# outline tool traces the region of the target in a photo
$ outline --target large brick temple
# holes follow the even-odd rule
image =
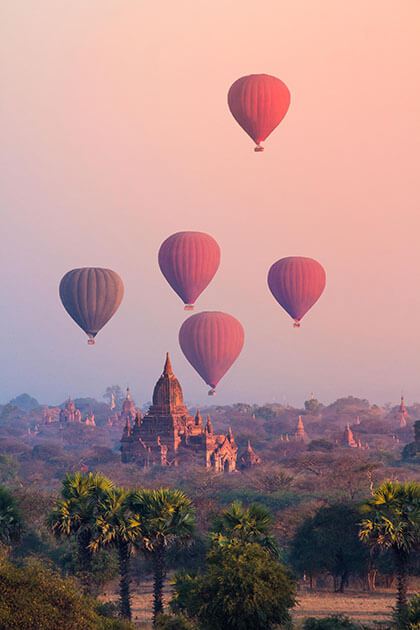
[[[183,393],[179,382],[173,373],[169,355],[167,354],[163,372],[154,388],[152,404],[143,418],[138,411],[134,421],[127,416],[121,442],[121,457],[123,463],[134,462],[147,468],[154,465],[171,466],[183,465],[189,462],[220,472],[231,472],[236,470],[238,451],[231,429],[224,435],[214,433],[210,417],[204,424],[199,410],[195,417],[191,416],[183,400]]]

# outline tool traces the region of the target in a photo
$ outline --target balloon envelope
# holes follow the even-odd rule
[[[112,270],[100,268],[79,268],[70,271],[64,275],[60,283],[59,292],[62,303],[67,312],[89,337],[89,343],[94,343],[93,340],[96,335],[115,313],[119,306],[123,297],[124,289],[123,283],[119,275]]]
[[[320,297],[325,287],[326,281],[326,274],[324,269],[316,260],[305,257],[287,257],[279,260],[271,266],[268,275],[268,285],[273,295],[278,302],[295,321],[299,322],[305,314],[314,304]]]
[[[183,324],[179,332],[179,343],[186,358],[207,384],[214,389],[220,380],[232,365],[240,353],[244,343],[244,330],[239,321],[230,315],[220,312],[202,312],[189,317]]]
[[[201,293],[208,285],[214,276],[220,264],[220,249],[218,244],[210,235],[201,232],[185,231],[173,234],[164,241],[159,249],[158,260],[161,271],[170,285],[188,307],[185,308],[191,308]]]
[[[228,92],[228,103],[231,113],[239,124],[254,141],[257,145],[256,150],[263,150],[259,146],[278,125],[287,113],[290,103],[290,93],[285,83],[276,77],[265,74],[252,74],[241,78],[234,82]]]

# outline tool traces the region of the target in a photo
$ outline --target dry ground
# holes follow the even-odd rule
[[[363,591],[349,589],[342,594],[325,591],[317,591],[312,593],[301,591],[298,594],[299,603],[292,612],[293,618],[298,619],[305,617],[321,617],[336,614],[342,614],[350,617],[356,621],[374,626],[375,622],[386,621],[392,613],[392,607],[395,603],[395,591],[383,589],[370,593]]]
[[[365,591],[348,589],[344,594],[333,593],[326,590],[310,592],[302,589],[298,593],[298,604],[292,612],[293,618],[298,622],[307,616],[320,617],[335,614],[341,614],[351,617],[356,621],[374,626],[387,620],[392,612],[392,607],[395,603],[395,589],[379,589],[372,594]],[[152,630],[151,624],[153,600],[153,586],[150,580],[137,585],[133,584],[133,593],[132,602],[133,620],[138,628],[145,630]],[[118,597],[117,592],[110,592],[103,595],[102,599],[106,601],[115,601]],[[168,583],[165,588],[165,601],[170,598],[170,587]]]

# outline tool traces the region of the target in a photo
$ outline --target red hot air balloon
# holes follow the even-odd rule
[[[316,260],[305,257],[287,257],[279,260],[271,266],[268,275],[268,285],[274,297],[290,316],[295,320],[294,327],[299,327],[301,319],[320,297],[325,287],[326,281],[326,274],[324,269]]]
[[[279,124],[287,113],[290,103],[290,91],[284,82],[273,76],[265,74],[252,74],[241,78],[234,82],[228,92],[228,105],[233,116],[239,124],[254,141],[257,145],[254,150],[260,152],[265,149],[259,144],[266,139]]]
[[[214,395],[216,385],[232,365],[239,355],[242,349],[244,341],[244,330],[239,321],[230,315],[220,312],[202,312],[189,317],[183,324],[179,332],[179,343],[186,358],[204,380],[212,388],[208,395]]]
[[[192,231],[186,231],[173,234],[164,241],[159,249],[158,260],[161,271],[170,285],[183,301],[185,305],[185,310],[192,310],[197,299],[213,278],[220,264],[220,248],[216,241],[209,235],[205,233]]]
[[[65,274],[60,283],[59,292],[62,303],[67,312],[88,336],[88,344],[95,344],[94,337],[116,312],[123,298],[124,288],[122,280],[117,273],[109,269],[97,268],[80,268],[72,270]]]

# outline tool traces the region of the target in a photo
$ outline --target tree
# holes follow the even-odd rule
[[[130,514],[130,497],[129,493],[120,488],[114,488],[105,492],[99,504],[98,513],[93,530],[93,536],[89,548],[96,552],[103,548],[112,547],[117,550],[119,561],[120,583],[120,610],[123,618],[131,619],[130,590],[130,558],[137,533],[135,529],[131,527],[129,520]]]
[[[224,540],[230,541],[236,539],[244,543],[256,543],[268,551],[274,556],[278,556],[278,548],[275,540],[271,533],[273,522],[273,518],[270,512],[266,507],[256,504],[251,504],[247,509],[243,509],[241,502],[234,502],[231,506],[223,511],[215,520],[214,529],[213,540],[223,544]]]
[[[369,554],[359,540],[359,530],[360,514],[357,508],[352,504],[341,503],[326,507],[321,507],[314,516],[306,519],[296,532],[291,545],[291,562],[296,571],[309,574],[311,582],[314,575],[325,571],[334,577],[334,587],[337,592],[342,592],[351,574],[362,572],[367,568]]]
[[[266,406],[256,408],[255,413],[256,417],[260,417],[266,420],[267,421],[273,420],[277,417],[277,413],[276,410],[266,405]]]
[[[316,398],[312,398],[304,402],[304,404],[305,410],[315,415],[315,414],[319,413],[324,406],[323,404],[319,402]]]
[[[319,451],[328,452],[332,451],[335,445],[330,441],[324,438],[320,438],[318,439],[313,440],[308,444],[307,449],[309,451]]]
[[[190,499],[181,490],[161,488],[153,491],[145,490],[134,492],[131,497],[131,507],[134,513],[131,523],[138,537],[144,541],[143,548],[146,554],[150,554],[153,563],[154,577],[154,598],[153,621],[156,624],[156,616],[163,611],[163,584],[166,576],[167,556],[167,550],[170,545],[182,546],[192,539],[195,527],[194,510]]]
[[[420,594],[417,594],[412,597],[408,603],[407,608],[407,621],[411,630],[417,630],[420,626]]]
[[[160,613],[157,618],[156,625],[156,630],[199,630],[196,624],[182,615],[176,615]]]
[[[214,547],[207,556],[208,565],[205,574],[193,577],[181,573],[175,578],[174,593],[170,605],[173,612],[181,612],[198,621],[201,630],[270,630],[278,625],[290,623],[289,609],[295,605],[295,583],[283,566],[258,544],[244,543],[239,540],[234,540],[229,545]]]
[[[70,475],[68,474],[62,482],[61,499],[57,501],[53,510],[47,518],[47,523],[57,537],[73,537],[77,540],[79,565],[82,580],[86,590],[90,590],[92,567],[92,558],[93,550],[90,544],[93,539],[93,531],[99,512],[99,505],[106,493],[112,489],[113,485],[111,481],[103,475],[90,473],[86,474],[77,473]]]
[[[20,540],[25,529],[23,519],[16,500],[10,491],[6,488],[0,486],[0,542],[7,547],[17,544]]]
[[[416,421],[414,424],[414,429],[415,443],[418,451],[420,451],[420,421]]]
[[[288,474],[278,467],[276,466],[269,466],[258,466],[257,470],[252,472],[249,476],[250,481],[255,488],[261,492],[269,494],[290,488],[294,481],[294,477]]]
[[[402,451],[401,455],[403,460],[406,460],[415,459],[418,451],[417,447],[416,442],[413,441],[405,445]]]
[[[117,410],[121,409],[123,403],[125,398],[122,388],[118,385],[113,385],[107,387],[103,397],[107,402],[110,407],[113,401]]]
[[[408,565],[411,554],[420,548],[420,484],[413,482],[402,484],[398,482],[386,481],[375,490],[372,497],[362,508],[365,517],[361,523],[360,532],[360,538],[374,549],[384,550],[388,549],[392,550],[395,562],[398,584],[398,591],[396,609],[397,617],[401,625],[405,625],[405,618],[407,610]]]
[[[26,568],[19,568],[9,563],[3,563],[0,567],[0,627],[10,630],[32,630],[36,628],[47,630],[131,630],[133,626],[101,617],[96,610],[96,603],[93,599],[81,596],[79,587],[74,579],[63,578],[52,570],[47,569],[38,563],[30,563]]]
[[[24,393],[19,395],[10,401],[9,404],[18,408],[26,412],[30,412],[34,409],[39,408],[40,406],[37,400],[26,393]]]
[[[330,615],[331,616],[320,618],[306,617],[303,626],[303,630],[360,630],[361,626],[353,621],[348,617],[340,614]]]

